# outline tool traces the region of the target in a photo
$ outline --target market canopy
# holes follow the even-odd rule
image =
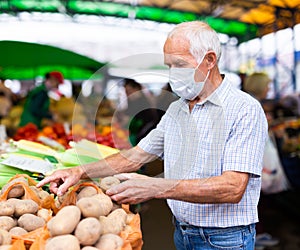
[[[95,1],[81,0],[8,0],[0,2],[0,13],[14,13],[24,11],[56,12],[65,13],[70,15],[79,14],[90,14],[149,20],[160,22],[175,23],[194,20],[205,20],[218,32],[237,37],[240,42],[264,35],[288,27],[292,27],[296,24],[300,23],[300,0],[134,0]]]
[[[70,51],[55,47],[46,45],[15,41],[0,41],[0,53],[1,57],[0,68],[0,77],[4,78],[25,80],[26,79],[33,79],[38,76],[44,76],[49,71],[57,70],[62,72],[66,79],[75,80],[82,80],[97,76],[93,74],[101,68],[104,64],[82,55],[80,55]]]

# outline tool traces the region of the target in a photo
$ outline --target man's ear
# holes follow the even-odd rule
[[[212,51],[209,51],[206,55],[206,60],[207,66],[210,70],[211,69],[217,64],[217,58],[216,54]]]

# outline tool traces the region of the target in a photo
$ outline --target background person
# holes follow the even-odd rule
[[[167,83],[162,89],[161,93],[157,96],[156,101],[156,106],[159,117],[159,121],[163,115],[164,115],[169,106],[173,101],[178,100],[178,96],[175,95],[172,91],[171,87],[169,83]]]
[[[196,21],[178,24],[169,35],[164,45],[164,63],[170,67],[170,83],[173,91],[182,98],[172,103],[156,128],[140,141],[137,146],[94,163],[57,171],[40,182],[38,187],[50,182],[50,190],[58,195],[62,195],[82,178],[90,178],[136,171],[145,163],[160,157],[164,157],[164,178],[157,178],[134,174],[120,174],[116,176],[125,181],[113,187],[106,192],[114,200],[120,203],[136,204],[153,198],[166,199],[173,214],[175,227],[174,242],[178,250],[192,249],[196,250],[217,249],[254,249],[255,224],[258,220],[257,207],[260,191],[263,151],[267,135],[267,123],[261,105],[249,95],[232,87],[228,78],[220,74],[217,64],[221,53],[221,46],[216,32],[203,22]]]
[[[40,85],[36,87],[28,93],[25,102],[24,107],[19,126],[24,126],[29,123],[33,123],[40,129],[42,125],[42,120],[45,119],[51,120],[53,116],[49,109],[50,103],[50,99],[48,95],[48,91],[58,89],[58,86],[64,82],[64,78],[61,72],[56,71],[52,71],[45,75],[45,81]]]
[[[274,135],[269,128],[269,135],[264,151],[263,163],[262,180],[262,193],[265,194],[278,193],[282,191],[287,190],[289,185],[286,177],[280,160],[278,151]],[[273,119],[272,115],[273,107],[267,104],[265,100],[267,96],[269,89],[269,84],[272,82],[268,75],[262,72],[255,72],[245,78],[245,81],[243,87],[244,91],[250,94],[255,98],[262,104],[268,120],[269,124],[271,124]],[[268,205],[266,201],[264,196],[261,196],[258,206],[260,215],[260,221],[257,225],[257,230],[256,241],[255,245],[256,249],[263,249],[266,247],[274,246],[278,244],[279,240],[268,233],[265,232],[263,221],[263,215]]]
[[[1,119],[6,117],[11,109],[13,105],[13,94],[11,90],[5,86],[4,81],[4,80],[0,78],[0,122],[1,120]]]
[[[117,113],[118,118],[123,126],[124,127],[129,130],[130,142],[134,146],[154,128],[157,124],[159,120],[157,112],[152,103],[148,98],[143,92],[143,88],[141,84],[137,82],[134,79],[126,78],[124,80],[124,86],[127,98],[127,109],[119,111]]]

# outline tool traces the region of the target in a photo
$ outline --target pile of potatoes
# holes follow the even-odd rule
[[[0,201],[0,250],[10,249],[12,237],[25,234],[41,227],[47,228],[50,236],[45,243],[45,250],[57,250],[61,249],[84,250],[121,250],[125,243],[123,239],[120,235],[121,231],[130,233],[132,230],[130,223],[135,215],[131,213],[127,213],[121,206],[112,202],[111,198],[104,193],[112,185],[118,184],[119,180],[113,177],[108,177],[101,179],[98,185],[104,192],[100,192],[93,186],[84,186],[76,191],[76,204],[62,206],[55,215],[49,213],[49,209],[42,208],[34,201],[30,199],[23,199],[22,188],[15,187],[10,191],[6,201]],[[50,193],[42,190],[39,190],[33,186],[29,187],[42,199]],[[58,197],[56,205],[59,207],[67,197],[68,193],[63,197]],[[4,186],[1,192],[7,188]]]
[[[42,227],[47,223],[47,221],[51,216],[51,211],[47,209],[41,208],[37,202],[31,199],[27,199],[24,197],[25,191],[22,185],[13,185],[18,182],[24,183],[24,185],[28,185],[27,181],[24,177],[20,177],[15,179],[4,186],[3,187],[0,194],[2,198],[0,202],[0,250],[10,249],[12,242],[12,237],[15,236],[23,235]],[[29,186],[38,199],[42,199],[46,196],[49,196],[50,194],[44,190],[35,188],[35,186]],[[13,186],[6,196],[3,200],[3,195],[10,186]]]

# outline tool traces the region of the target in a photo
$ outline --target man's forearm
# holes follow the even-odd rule
[[[227,172],[221,176],[217,176],[204,179],[186,180],[171,180],[161,181],[161,192],[157,192],[157,196],[154,198],[172,199],[185,201],[195,203],[238,203],[242,197],[246,188],[248,181],[249,177],[247,173]]]
[[[95,178],[109,176],[120,173],[131,172],[138,170],[142,165],[155,159],[156,156],[148,154],[139,148],[135,147],[128,150],[125,150],[118,153],[110,156],[102,160],[80,166],[82,173],[81,179],[90,178]]]

